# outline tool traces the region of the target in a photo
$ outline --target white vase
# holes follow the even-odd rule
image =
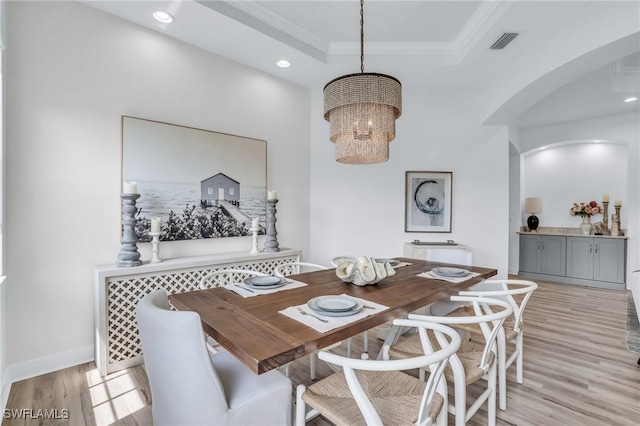
[[[586,235],[590,235],[591,231],[593,227],[591,223],[590,216],[583,216],[582,219],[582,224],[580,225],[580,229],[581,229],[583,234]]]

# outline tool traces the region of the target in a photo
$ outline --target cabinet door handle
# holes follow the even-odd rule
[[[598,244],[595,244],[595,254],[599,253],[598,252]]]
[[[594,245],[590,244],[590,251],[588,252],[592,253],[593,251],[593,246]]]
[[[542,244],[542,250],[546,249],[545,248],[545,244],[543,242]]]

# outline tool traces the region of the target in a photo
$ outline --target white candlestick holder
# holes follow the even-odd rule
[[[253,243],[252,250],[249,252],[252,254],[256,254],[260,252],[258,249],[258,237],[259,229],[253,228],[249,230],[252,231],[252,237]]]
[[[152,263],[157,263],[162,261],[163,260],[159,258],[159,238],[162,233],[160,232],[149,232],[149,234],[152,238],[151,244],[152,246],[152,257],[150,261]]]

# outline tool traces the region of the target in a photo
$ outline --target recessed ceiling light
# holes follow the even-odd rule
[[[593,143],[599,143],[602,141],[600,140],[593,140]]]
[[[636,97],[629,97],[624,100],[624,102],[633,102],[638,100],[638,98]]]
[[[158,21],[162,23],[172,23],[174,19],[172,15],[167,12],[163,11],[156,11],[153,13],[153,17]]]
[[[288,61],[284,59],[282,59],[276,62],[277,66],[283,68],[287,68],[291,66],[291,63]]]
[[[539,148],[541,149],[539,150],[544,150],[548,147],[544,146]]]

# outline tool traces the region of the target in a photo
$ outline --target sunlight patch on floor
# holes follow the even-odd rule
[[[96,424],[107,425],[112,424],[145,407],[146,403],[140,395],[135,383],[126,369],[101,378],[96,370],[92,370],[86,374],[86,378],[89,388],[91,403],[94,413]]]

